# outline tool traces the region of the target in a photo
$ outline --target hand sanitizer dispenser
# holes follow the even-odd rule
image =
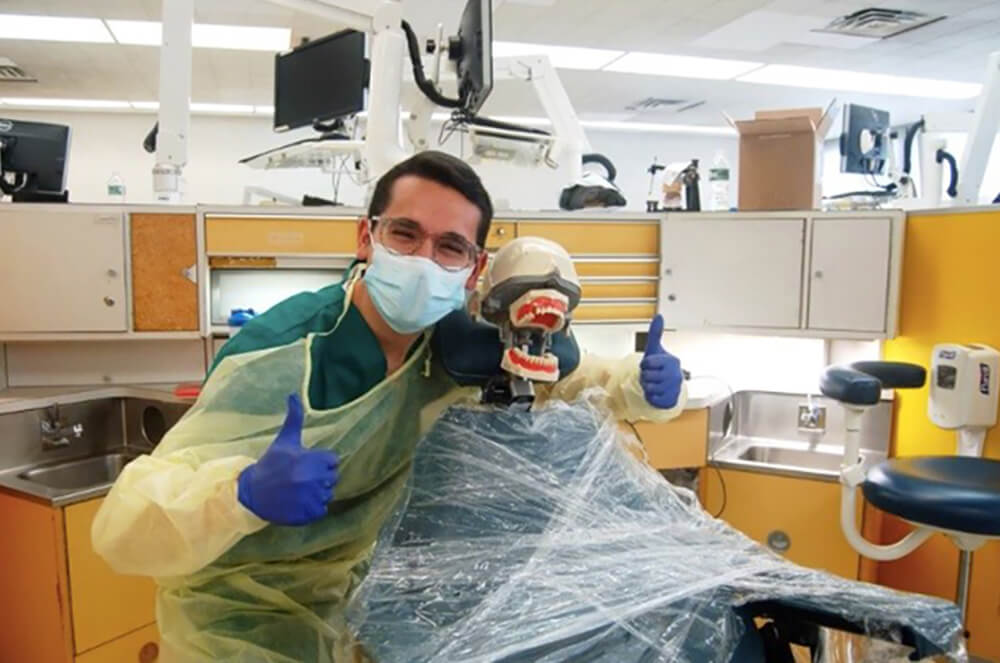
[[[933,349],[928,416],[938,427],[958,430],[958,455],[981,456],[987,429],[996,425],[997,417],[998,366],[1000,368],[1000,353],[991,347],[973,344],[938,344]]]

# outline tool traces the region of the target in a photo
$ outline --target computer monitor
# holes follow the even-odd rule
[[[65,201],[67,197],[65,189],[69,146],[71,132],[69,126],[0,118],[0,188],[4,193],[12,196],[15,201]]]
[[[292,50],[275,55],[274,130],[284,131],[349,116],[365,109],[365,95],[369,80],[369,69],[365,54],[365,34],[354,30],[346,30],[322,38],[310,41]]]
[[[883,173],[888,157],[890,147],[889,142],[890,119],[888,111],[852,104],[846,104],[843,113],[843,129],[840,140],[841,172],[873,175]]]
[[[468,0],[462,15],[458,32],[459,51],[457,55],[457,66],[459,98],[465,111],[471,115],[476,114],[485,102],[493,87],[492,24],[492,0]]]

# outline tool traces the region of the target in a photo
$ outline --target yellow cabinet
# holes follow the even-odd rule
[[[356,249],[357,219],[338,218],[256,216],[210,216],[205,219],[206,248],[208,255],[245,255],[268,256],[287,254],[328,254],[353,255]]]
[[[74,663],[155,663],[160,660],[159,653],[159,634],[155,624],[151,624],[143,628],[137,630],[76,657]]]
[[[708,420],[708,408],[688,410],[675,419],[666,423],[638,422],[634,424],[623,424],[623,428],[627,431],[633,432],[642,444],[645,452],[645,459],[654,469],[661,470],[683,468],[705,467],[707,456]]]
[[[517,222],[517,237],[538,236],[550,239],[560,244],[573,256],[584,255],[640,255],[657,256],[659,249],[659,222],[627,221],[598,221],[558,222],[534,221],[527,220]]]
[[[130,222],[133,317],[134,331],[198,331],[198,289],[196,281],[197,248],[195,218],[194,214],[149,214],[137,213],[131,215]]]
[[[851,579],[858,578],[859,556],[845,539],[839,527],[841,488],[838,483],[735,470],[709,468],[701,473],[702,488],[706,509],[713,514],[721,512],[720,518],[757,541],[783,554],[791,561],[804,566],[824,570]]]
[[[0,519],[9,535],[0,549],[0,605],[4,606],[0,623],[0,663],[70,663],[75,660],[90,663],[149,663],[156,660],[154,648],[145,645],[156,642],[153,583],[149,578],[115,575],[91,549],[90,527],[101,499],[59,508],[12,493],[0,491]]]
[[[490,231],[486,239],[485,248],[489,250],[495,250],[504,246],[516,237],[516,223],[508,221],[500,221],[494,220],[491,224]]]
[[[83,652],[155,621],[155,584],[150,578],[117,574],[94,552],[91,543],[91,525],[103,498],[71,505],[65,509],[65,521],[71,607],[72,611],[75,651]]]

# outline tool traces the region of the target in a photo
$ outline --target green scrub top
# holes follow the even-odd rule
[[[350,402],[366,393],[386,377],[387,366],[384,354],[375,336],[357,308],[351,303],[339,327],[331,335],[315,337],[311,349],[314,370],[309,387],[310,402],[316,409],[331,409]],[[345,291],[339,282],[315,292],[304,292],[290,297],[249,321],[220,350],[209,373],[227,356],[290,344],[312,333],[326,332],[333,328],[343,308]]]

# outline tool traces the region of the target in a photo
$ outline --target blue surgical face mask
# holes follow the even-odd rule
[[[457,272],[448,271],[429,258],[393,254],[378,242],[373,242],[373,257],[363,277],[369,295],[379,313],[391,328],[398,333],[409,334],[421,331],[433,325],[452,311],[464,308],[466,301],[465,284],[472,272],[472,266]]]

